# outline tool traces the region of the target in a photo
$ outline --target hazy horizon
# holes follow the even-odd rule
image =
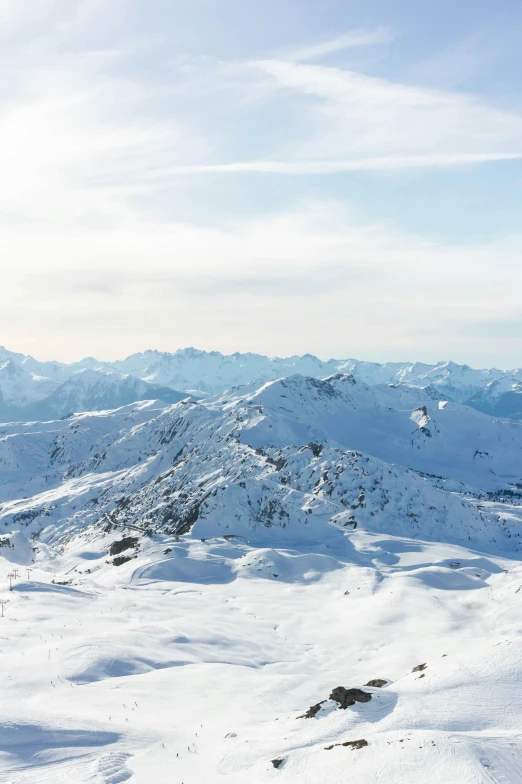
[[[402,364],[417,364],[436,365],[449,362],[459,365],[466,365],[478,370],[485,369],[511,370],[518,369],[519,366],[505,367],[499,364],[481,367],[473,365],[468,362],[459,362],[450,358],[440,358],[433,361],[429,361],[422,358],[377,359],[347,353],[341,356],[321,355],[310,352],[283,354],[272,354],[246,350],[242,352],[230,351],[223,351],[213,348],[203,348],[199,346],[183,346],[161,349],[151,347],[121,355],[98,355],[88,354],[67,359],[61,359],[56,356],[42,354],[34,355],[29,352],[16,351],[9,347],[0,344],[0,348],[12,353],[28,355],[41,362],[50,362],[54,361],[66,364],[78,363],[88,359],[94,359],[107,364],[123,360],[135,354],[151,351],[163,354],[172,354],[193,349],[205,353],[217,352],[225,356],[230,356],[236,353],[243,354],[253,354],[274,359],[286,359],[311,355],[323,362],[351,360],[381,364],[389,363]]]

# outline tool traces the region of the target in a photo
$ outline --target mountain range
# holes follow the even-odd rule
[[[352,359],[323,361],[309,354],[287,358],[273,358],[251,353],[226,355],[189,348],[173,352],[146,351],[109,363],[90,358],[69,364],[51,361],[41,362],[31,357],[0,348],[0,418],[6,421],[55,418],[79,411],[116,408],[136,400],[157,399],[170,403],[189,395],[199,398],[209,398],[231,387],[255,382],[260,383],[295,374],[321,379],[339,373],[349,374],[371,386],[386,384],[422,389],[427,397],[460,403],[493,416],[514,419],[522,419],[522,369],[506,370],[491,369],[477,370],[450,362],[441,362],[433,365],[422,363],[374,363]]]

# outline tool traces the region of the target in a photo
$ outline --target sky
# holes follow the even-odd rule
[[[188,346],[225,352],[250,351],[279,356],[310,352],[322,357],[425,361],[451,360],[477,366],[522,366],[522,48],[522,4],[516,0],[372,0],[93,0],[0,0],[0,345],[44,359],[76,360],[88,355],[110,360],[149,348],[171,351]]]

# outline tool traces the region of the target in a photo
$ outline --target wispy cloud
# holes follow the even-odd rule
[[[382,25],[374,29],[357,29],[332,39],[310,45],[288,50],[284,55],[284,59],[295,61],[306,61],[316,59],[326,55],[354,48],[378,45],[391,43],[394,40],[395,36],[391,29]]]
[[[157,182],[163,178],[169,179],[174,176],[208,174],[249,174],[253,173],[289,175],[323,175],[347,172],[368,171],[379,172],[415,169],[447,168],[512,160],[522,159],[522,151],[510,153],[470,153],[411,155],[355,158],[351,160],[283,161],[271,160],[255,161],[240,161],[222,164],[203,164],[172,167],[149,172],[150,182]]]
[[[261,61],[254,65],[272,77],[280,89],[299,92],[310,97],[315,122],[309,138],[291,146],[295,155],[309,159],[328,158],[381,157],[398,156],[406,163],[409,156],[422,162],[426,156],[435,159],[440,156],[442,162],[460,157],[463,162],[477,162],[481,156],[516,156],[522,152],[522,116],[514,112],[502,111],[473,96],[462,93],[416,87],[337,68],[275,61]]]

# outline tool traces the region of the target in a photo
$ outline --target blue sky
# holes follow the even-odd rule
[[[42,358],[77,359],[87,354],[109,359],[149,347],[171,350],[188,345],[225,351],[250,350],[275,355],[310,352],[320,355],[385,360],[451,360],[477,365],[517,366],[521,364],[522,318],[521,306],[522,54],[517,34],[522,28],[521,3],[304,0],[194,0],[190,3],[169,0],[0,0],[0,60],[4,77],[0,89],[0,240],[2,272],[0,343]]]

